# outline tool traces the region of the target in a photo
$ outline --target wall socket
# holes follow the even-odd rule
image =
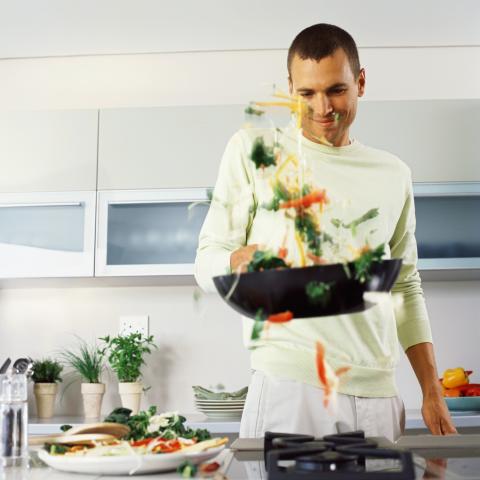
[[[134,316],[120,316],[119,323],[119,335],[124,336],[134,333],[140,333],[146,337],[149,335],[149,315],[136,315]]]

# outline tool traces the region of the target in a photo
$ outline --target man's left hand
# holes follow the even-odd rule
[[[452,420],[444,399],[441,394],[440,389],[435,389],[434,391],[424,395],[422,409],[422,416],[427,427],[433,435],[439,435],[456,434],[457,432]]]

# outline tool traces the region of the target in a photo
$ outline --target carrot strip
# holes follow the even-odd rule
[[[287,311],[281,313],[275,314],[273,314],[268,317],[267,321],[273,323],[285,323],[291,321],[293,318],[293,314],[292,312],[287,310]]]

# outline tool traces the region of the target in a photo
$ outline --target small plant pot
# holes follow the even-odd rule
[[[37,414],[39,418],[49,418],[53,417],[54,412],[54,408],[56,396],[58,389],[58,385],[55,383],[34,383],[34,393],[36,400],[37,410]]]
[[[105,391],[105,384],[101,383],[81,383],[81,391],[83,398],[84,412],[85,418],[99,418],[101,414],[101,409],[103,398]]]
[[[141,399],[143,391],[143,387],[141,383],[137,382],[119,382],[119,393],[121,398],[122,406],[131,410],[133,415],[138,413],[140,406]]]

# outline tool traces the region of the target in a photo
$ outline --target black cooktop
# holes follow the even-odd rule
[[[264,458],[269,480],[371,480],[375,479],[390,480],[415,480],[415,471],[411,452],[382,448],[372,439],[365,438],[363,430],[353,432],[329,435],[319,439],[307,435],[303,435],[266,432],[264,443]]]

